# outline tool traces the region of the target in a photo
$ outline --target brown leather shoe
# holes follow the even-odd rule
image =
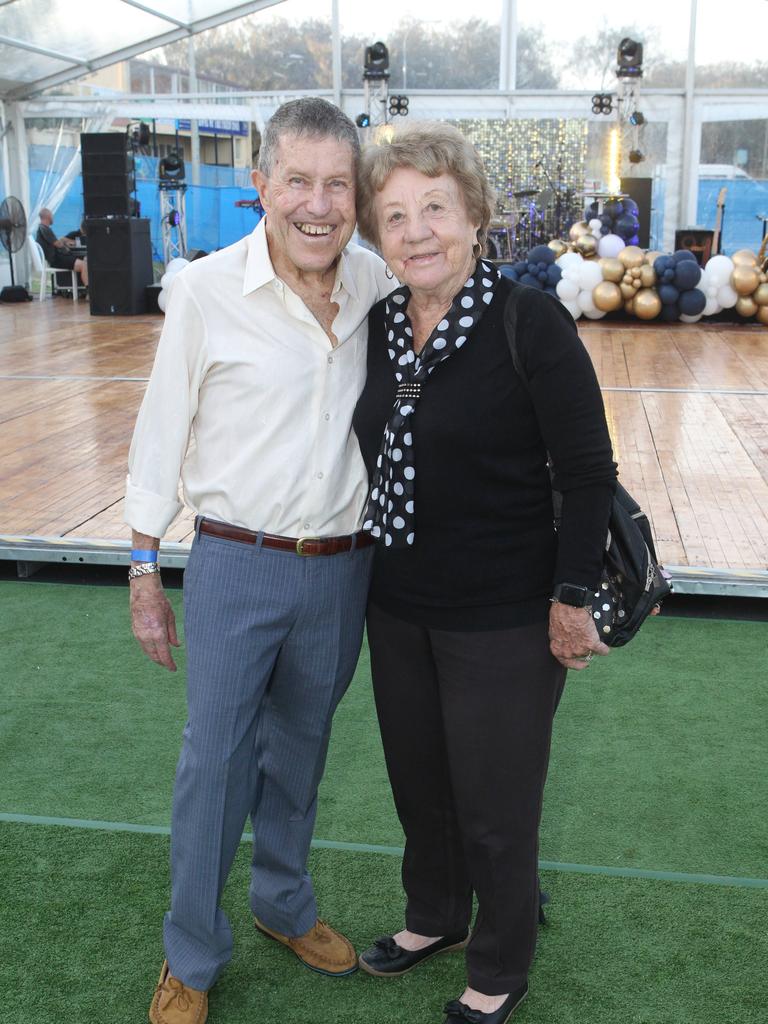
[[[354,973],[358,968],[357,955],[350,941],[319,918],[309,932],[297,937],[288,937],[272,930],[254,918],[255,927],[265,935],[277,941],[291,949],[303,964],[312,970],[328,976],[344,976]]]
[[[200,991],[188,987],[170,974],[167,961],[164,961],[159,979],[149,1011],[149,1020],[154,1024],[204,1024],[208,1016],[208,996],[206,991]]]

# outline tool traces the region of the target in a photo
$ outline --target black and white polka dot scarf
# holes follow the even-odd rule
[[[480,259],[473,274],[455,297],[449,310],[435,328],[419,354],[414,354],[412,329],[406,310],[411,291],[403,286],[390,294],[385,302],[385,327],[387,332],[388,350],[398,384],[394,406],[387,423],[362,527],[376,538],[383,538],[385,545],[398,548],[413,545],[415,538],[415,471],[413,451],[413,415],[425,383],[436,367],[464,345],[492,299],[500,277],[499,271],[490,263]]]

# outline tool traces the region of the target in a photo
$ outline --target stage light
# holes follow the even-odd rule
[[[644,161],[645,157],[643,153],[638,149],[634,149],[629,152],[628,156],[629,162],[633,164],[637,164]]]
[[[600,94],[593,95],[592,100],[592,113],[610,115],[613,109],[612,104],[612,98],[611,94]]]
[[[611,131],[609,137],[606,181],[609,193],[618,194],[621,190],[621,182],[619,170],[621,147],[621,136],[618,128],[614,127]]]
[[[370,117],[367,113],[362,113],[356,116],[355,122],[358,128],[365,128],[370,126]]]
[[[364,79],[374,80],[389,79],[389,52],[387,47],[382,41],[378,41],[370,46],[366,47],[364,65]]]
[[[183,159],[179,153],[175,151],[171,151],[168,155],[162,158],[159,163],[158,174],[160,181],[177,183],[182,182],[185,178],[185,167]]]
[[[619,43],[617,54],[617,66],[616,73],[619,78],[638,78],[642,76],[643,51],[643,44],[625,36]]]
[[[391,95],[389,98],[389,112],[390,116],[408,116],[409,99],[407,96],[401,95]]]
[[[630,115],[628,120],[631,125],[636,126],[641,126],[645,124],[646,120],[645,115],[641,112],[635,109]]]

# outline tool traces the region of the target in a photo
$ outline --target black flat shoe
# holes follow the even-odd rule
[[[358,959],[360,968],[370,974],[379,977],[394,977],[401,976],[439,953],[465,948],[469,940],[469,932],[458,934],[448,935],[421,949],[413,951],[407,950],[399,946],[391,935],[377,939],[373,946],[363,952]]]
[[[471,1008],[458,1000],[450,1002],[444,1007],[444,1011],[447,1015],[443,1024],[506,1024],[516,1009],[528,995],[528,983],[509,995],[500,1008],[491,1013],[485,1013]]]

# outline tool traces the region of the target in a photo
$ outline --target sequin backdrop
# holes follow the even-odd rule
[[[543,189],[555,186],[581,193],[584,186],[588,122],[580,119],[500,120],[460,119],[452,122],[477,148],[482,157],[490,180],[504,206],[513,192],[525,189]]]

